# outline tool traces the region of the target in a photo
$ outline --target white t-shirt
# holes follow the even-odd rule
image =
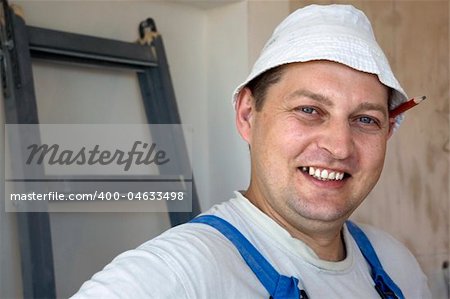
[[[135,249],[121,254],[103,269],[82,285],[81,290],[71,298],[77,299],[82,298],[192,298],[222,299],[269,298],[268,293],[231,242],[217,230],[208,225],[197,223],[187,223],[171,229]],[[297,277],[311,299],[334,298],[380,298],[374,287],[369,266],[346,227],[343,232],[347,255],[344,260],[337,262],[323,261],[303,242],[290,236],[288,232],[247,200],[243,195],[236,191],[236,198],[215,206],[205,213],[215,215],[228,221],[240,231],[260,252],[281,275]],[[413,255],[401,244],[388,234],[369,226],[360,226],[372,243],[385,270],[402,291],[406,298],[417,299],[431,298],[426,279]]]

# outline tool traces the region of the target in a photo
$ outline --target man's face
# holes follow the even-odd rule
[[[391,124],[388,114],[388,89],[381,84],[376,76],[358,71],[337,63],[325,61],[289,64],[279,81],[268,88],[264,104],[260,111],[256,111],[251,100],[251,92],[247,89],[241,92],[237,107],[237,125],[242,136],[250,144],[252,172],[251,183],[248,192],[262,200],[273,211],[284,219],[292,219],[299,216],[311,220],[328,221],[345,220],[363,200],[374,186],[379,178],[383,166],[387,141],[391,133]]]

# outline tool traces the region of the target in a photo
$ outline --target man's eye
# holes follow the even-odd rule
[[[309,114],[317,113],[316,109],[315,109],[311,107],[301,107],[298,109],[302,112]]]
[[[367,124],[374,124],[378,123],[372,118],[367,116],[361,116],[363,117],[359,117],[359,121],[362,123]]]

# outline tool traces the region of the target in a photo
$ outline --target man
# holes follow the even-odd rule
[[[384,55],[376,42],[369,22],[364,14],[351,6],[338,5],[324,6],[313,5],[294,12],[278,26],[263,50],[247,80],[238,87],[234,95],[237,129],[249,146],[251,157],[251,182],[246,192],[236,192],[236,198],[214,207],[192,222],[174,228],[134,250],[122,254],[82,286],[74,298],[355,298],[431,298],[425,277],[411,253],[389,235],[372,227],[356,225],[346,221],[375,185],[383,167],[387,141],[401,120],[389,118],[389,111],[408,99],[394,76]]]

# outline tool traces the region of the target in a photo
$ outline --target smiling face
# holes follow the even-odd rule
[[[236,121],[240,134],[250,144],[251,160],[251,183],[246,194],[252,202],[269,215],[295,225],[303,219],[326,222],[344,221],[363,200],[374,186],[379,178],[383,166],[387,141],[391,133],[392,122],[388,116],[388,89],[380,83],[376,76],[358,71],[337,63],[325,61],[316,61],[304,63],[294,63],[286,66],[280,80],[268,88],[262,108],[257,112],[250,90],[246,88],[241,91],[236,105],[237,117]]]

